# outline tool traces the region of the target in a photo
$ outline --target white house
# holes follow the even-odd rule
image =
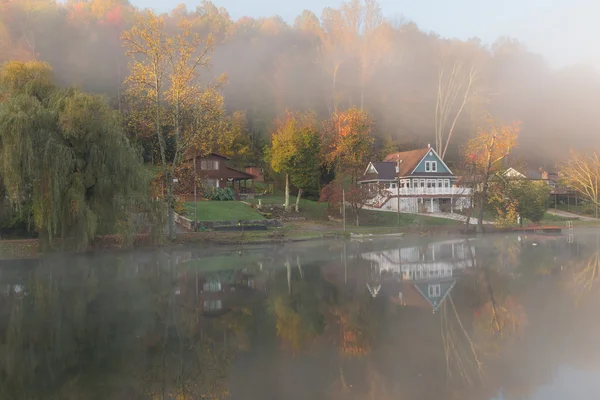
[[[398,206],[401,212],[412,213],[435,212],[448,212],[469,207],[470,203],[471,189],[457,186],[457,178],[433,148],[426,148],[389,154],[382,162],[370,162],[358,182],[362,185],[369,185],[373,187],[382,188],[383,192],[374,197],[371,206],[385,210],[398,211]]]

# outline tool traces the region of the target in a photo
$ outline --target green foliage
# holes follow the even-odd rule
[[[510,179],[505,181],[496,182],[491,186],[492,194],[490,198],[490,204],[497,210],[504,210],[509,206],[514,209],[514,212],[521,217],[521,220],[526,219],[536,223],[540,222],[543,218],[548,208],[548,201],[550,193],[550,189],[548,185],[543,182],[538,182],[525,179]]]
[[[304,190],[313,190],[318,189],[322,163],[321,148],[322,144],[321,135],[318,129],[318,122],[315,113],[288,113],[285,119],[277,122],[277,128],[273,135],[271,147],[268,151],[268,158],[271,168],[277,173],[288,174],[293,185]]]
[[[245,112],[237,111],[232,114],[224,118],[223,128],[216,139],[217,147],[216,152],[230,158],[233,165],[237,167],[242,167],[250,163],[255,163],[258,161],[257,152],[248,129],[248,124]]]
[[[521,217],[536,223],[542,220],[548,208],[548,201],[550,193],[550,188],[546,183],[527,180],[520,180],[517,182],[513,182],[509,188],[509,196],[513,197],[518,202],[517,210]]]
[[[204,198],[215,201],[231,201],[235,200],[235,193],[233,189],[229,187],[225,188],[220,188],[208,187],[204,192]]]
[[[141,168],[141,160],[123,133],[120,115],[111,109],[104,98],[84,93],[74,89],[62,90],[52,84],[52,71],[48,65],[36,62],[24,63],[13,62],[6,65],[0,72],[0,88],[7,94],[0,104],[0,154],[5,188],[12,203],[20,210],[31,206],[34,225],[43,240],[49,245],[56,236],[66,239],[76,248],[83,250],[99,231],[101,224],[109,229],[121,226],[130,218],[130,198],[146,194],[147,180]]]

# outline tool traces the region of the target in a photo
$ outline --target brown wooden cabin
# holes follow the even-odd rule
[[[187,162],[195,160],[196,168],[196,173],[199,178],[203,180],[205,185],[220,188],[231,187],[235,189],[237,184],[238,190],[247,187],[247,181],[253,179],[252,175],[227,166],[228,157],[215,153],[211,153],[205,156],[196,156],[192,151],[186,157]]]
[[[260,167],[256,166],[246,166],[245,168],[245,172],[249,174],[253,177],[253,181],[256,182],[264,182],[264,177],[262,173],[262,169]]]

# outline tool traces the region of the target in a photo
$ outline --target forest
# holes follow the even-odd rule
[[[598,143],[596,109],[599,98],[600,74],[591,67],[576,65],[558,70],[552,69],[541,55],[531,52],[517,39],[502,37],[490,46],[475,38],[465,42],[422,31],[412,20],[387,20],[374,1],[349,1],[334,9],[326,8],[319,15],[306,10],[290,25],[277,16],[254,19],[246,17],[232,21],[226,9],[217,7],[209,1],[203,1],[193,11],[179,5],[163,16],[166,27],[174,27],[181,18],[188,21],[191,29],[203,37],[210,34],[215,38],[210,75],[226,75],[226,83],[221,86],[227,112],[243,111],[246,116],[248,129],[254,141],[267,141],[275,119],[287,110],[314,111],[321,117],[328,116],[334,106],[348,108],[356,106],[371,113],[375,121],[374,134],[377,146],[413,147],[436,142],[436,131],[450,129],[456,111],[466,96],[464,108],[455,125],[455,137],[447,150],[450,161],[458,157],[460,140],[474,134],[488,112],[504,121],[523,120],[518,151],[531,163],[552,167],[571,148],[583,148]],[[115,108],[122,107],[123,83],[128,74],[129,61],[120,34],[134,25],[136,16],[144,11],[135,8],[126,0],[69,0],[63,3],[52,0],[11,0],[0,2],[0,62],[11,60],[39,60],[51,64],[61,85],[76,85],[83,90],[108,96]],[[439,88],[446,91],[446,121],[436,120]]]
[[[162,15],[136,8],[126,0],[17,0],[0,2],[0,161],[0,197],[12,201],[12,215],[7,218],[27,231],[36,231],[50,243],[53,237],[71,238],[83,247],[98,234],[139,230],[140,221],[133,221],[132,209],[150,214],[157,206],[151,199],[164,196],[169,212],[169,237],[175,237],[176,194],[172,178],[185,176],[184,159],[191,153],[217,152],[231,158],[234,166],[257,165],[264,168],[267,178],[286,188],[287,209],[290,184],[297,188],[298,201],[304,190],[314,197],[331,182],[355,182],[367,162],[389,153],[431,145],[452,168],[464,170],[465,151],[484,160],[495,153],[482,143],[483,132],[502,132],[505,126],[518,126],[516,136],[495,150],[532,168],[554,170],[569,157],[569,150],[582,151],[598,146],[595,112],[600,74],[591,67],[573,66],[558,70],[550,68],[542,56],[530,51],[516,39],[503,37],[488,46],[475,37],[466,42],[423,31],[412,21],[385,18],[376,0],[350,0],[316,14],[305,10],[290,24],[278,16],[255,19],[247,17],[233,20],[225,9],[205,0],[192,11],[181,5]],[[493,172],[489,164],[477,173],[489,177]],[[142,224],[157,225],[157,219]]]

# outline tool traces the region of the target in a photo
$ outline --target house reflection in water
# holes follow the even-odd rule
[[[453,240],[449,241],[438,242],[423,246],[407,247],[360,254],[363,259],[371,261],[373,273],[371,282],[367,282],[367,287],[373,297],[382,293],[396,303],[403,305],[419,307],[429,309],[435,313],[456,284],[456,278],[466,269],[475,267],[475,248],[471,240]]]
[[[187,268],[179,276],[178,283],[174,292],[189,304],[194,304],[194,308],[201,310],[202,314],[218,314],[243,305],[245,300],[250,293],[266,291],[266,276],[254,273],[247,268],[232,268],[236,264],[240,265],[238,260],[231,265],[223,265],[218,262],[223,260],[216,257],[212,260],[196,259],[189,257],[189,259],[180,259]],[[211,261],[216,261],[211,265]]]

